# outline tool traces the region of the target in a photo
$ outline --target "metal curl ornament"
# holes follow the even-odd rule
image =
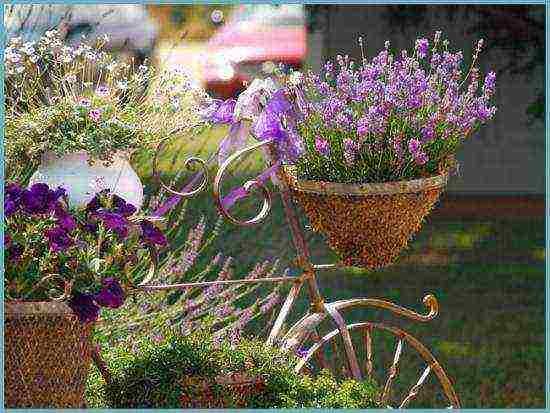
[[[246,155],[255,150],[265,146],[271,144],[273,140],[266,140],[247,147],[236,152],[223,162],[218,171],[214,180],[213,191],[213,196],[217,207],[220,213],[227,219],[234,224],[240,226],[251,226],[256,225],[264,221],[267,217],[271,209],[271,195],[269,191],[263,183],[257,179],[247,181],[242,188],[245,193],[243,197],[250,194],[252,188],[259,189],[263,196],[263,204],[259,213],[253,218],[246,220],[240,220],[231,215],[224,204],[224,200],[221,196],[220,189],[221,183],[230,165],[244,155]]]
[[[192,165],[194,163],[199,164],[203,175],[203,178],[197,188],[188,192],[182,192],[174,190],[164,183],[158,170],[158,160],[159,154],[162,150],[166,142],[171,137],[167,137],[159,142],[152,162],[152,173],[155,180],[159,183],[162,188],[171,194],[181,197],[192,197],[203,191],[206,187],[208,182],[208,171],[207,162],[198,157],[190,157],[185,160],[184,167],[189,171],[193,172]]]

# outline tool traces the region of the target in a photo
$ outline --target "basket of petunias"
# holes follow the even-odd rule
[[[136,215],[136,208],[119,197],[106,191],[99,192],[86,207],[76,210],[68,210],[66,191],[61,188],[52,189],[42,182],[25,189],[15,184],[8,184],[5,189],[4,207],[5,249],[4,277],[5,313],[5,397],[7,407],[84,407],[83,397],[92,351],[89,336],[102,307],[117,308],[121,306],[131,289],[153,271],[157,248],[166,246],[166,238],[152,222]]]
[[[336,65],[327,63],[322,74],[302,75],[296,72],[285,77],[285,93],[293,103],[294,131],[303,147],[303,153],[293,165],[284,169],[286,178],[295,198],[302,206],[314,229],[325,235],[331,248],[340,255],[344,264],[369,268],[382,267],[393,262],[429,213],[446,185],[448,174],[455,169],[454,155],[467,138],[494,116],[496,109],[491,103],[495,87],[495,72],[482,76],[476,65],[483,42],[479,40],[470,66],[463,67],[463,53],[448,51],[448,41],[441,41],[441,32],[436,32],[433,41],[417,39],[412,52],[403,51],[398,54],[391,53],[389,42],[371,61],[364,57],[359,65],[346,57],[338,56]]]

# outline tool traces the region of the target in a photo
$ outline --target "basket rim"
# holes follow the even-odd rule
[[[4,300],[4,308],[5,314],[11,317],[20,317],[38,315],[60,315],[73,314],[72,309],[64,302],[53,301],[11,300]]]
[[[322,195],[353,195],[358,196],[381,195],[386,195],[410,193],[414,193],[434,189],[439,189],[445,187],[448,181],[448,174],[446,173],[425,178],[421,178],[409,180],[378,183],[352,184],[299,179],[296,174],[296,167],[293,165],[284,165],[283,170],[289,179],[288,182],[292,190]]]

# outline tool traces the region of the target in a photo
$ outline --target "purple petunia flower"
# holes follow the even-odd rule
[[[74,244],[74,241],[69,237],[67,233],[62,227],[57,227],[46,231],[45,230],[45,234],[48,240],[49,244],[51,250],[55,252],[63,252],[67,250],[67,249]]]
[[[21,197],[23,208],[28,214],[44,214],[52,212],[57,204],[59,198],[66,195],[66,191],[60,187],[54,191],[49,188],[47,184],[43,183],[36,183],[28,190],[24,190]]]
[[[127,237],[129,230],[129,223],[127,219],[122,215],[118,213],[107,212],[105,211],[99,211],[96,215],[104,224],[106,228],[112,230],[117,233],[119,237],[123,238]]]
[[[330,154],[330,146],[328,141],[319,137],[318,136],[315,140],[315,148],[319,154],[320,153],[323,156],[328,157]]]
[[[141,227],[144,241],[152,245],[165,246],[167,245],[167,240],[163,233],[156,227],[149,222],[143,221],[140,225]]]
[[[90,294],[82,293],[77,293],[68,301],[68,306],[75,312],[79,319],[81,323],[86,323],[96,321],[98,317],[100,309],[94,301],[94,297]]]
[[[122,215],[126,217],[128,217],[135,213],[138,209],[133,205],[129,203],[128,203],[122,198],[116,195],[113,195],[113,211]]]
[[[97,304],[101,306],[114,309],[119,307],[123,304],[125,296],[124,292],[120,284],[116,279],[110,277],[102,280],[103,287],[101,291],[94,297]]]
[[[21,203],[21,196],[24,190],[18,185],[13,183],[7,185],[5,189],[4,213],[7,218],[19,210]]]
[[[59,205],[56,205],[55,210],[55,216],[57,219],[58,225],[65,230],[69,232],[74,230],[76,227],[76,222],[72,216]]]

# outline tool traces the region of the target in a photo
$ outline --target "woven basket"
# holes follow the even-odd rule
[[[182,408],[243,408],[247,407],[246,402],[250,396],[260,394],[265,388],[265,381],[259,377],[252,377],[244,373],[220,376],[213,380],[205,380],[204,378],[195,376],[185,376],[182,383],[183,392],[180,401]],[[222,393],[215,391],[215,387],[223,388]]]
[[[85,325],[81,324],[70,308],[66,304],[55,302],[31,302],[5,301],[5,312],[4,336],[5,344],[5,407],[16,408],[76,408],[85,407],[84,392],[91,358],[91,346],[89,338],[92,326],[90,322]]]
[[[346,184],[301,180],[296,177],[295,169],[287,166],[283,170],[282,177],[287,183],[294,198],[302,207],[314,230],[325,235],[330,248],[339,254],[344,265],[373,269],[383,267],[392,263],[406,246],[409,240],[420,228],[423,220],[438,199],[447,181],[447,174],[421,179],[397,182],[366,184]]]

